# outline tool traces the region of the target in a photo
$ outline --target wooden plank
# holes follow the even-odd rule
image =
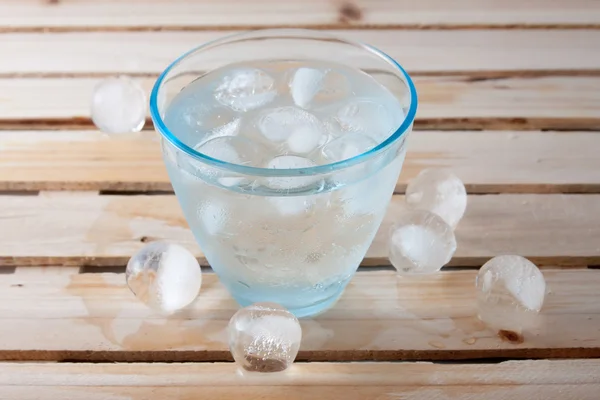
[[[372,44],[395,58],[413,74],[467,73],[471,75],[545,73],[596,73],[600,66],[600,30],[481,30],[475,34],[469,30],[379,30],[373,31],[348,30],[332,32],[344,37]],[[0,54],[12,54],[0,62],[0,76],[27,76],[86,75],[124,73],[141,75],[159,73],[170,63],[183,53],[201,44],[228,34],[226,31],[204,31],[200,32],[96,32],[43,34],[19,33],[0,35]],[[289,57],[307,57],[305,46],[291,47],[286,41],[270,45],[268,56],[263,42],[256,44],[246,43],[243,51],[220,52],[204,63],[202,68],[211,69],[226,63],[271,56],[272,51],[278,52],[278,46]],[[332,48],[324,44],[311,48],[311,57],[330,56]],[[358,61],[359,67],[371,68],[375,65],[363,65]],[[351,62],[353,56],[349,54],[346,62]]]
[[[539,327],[524,333],[523,343],[504,342],[495,332],[485,327],[476,317],[475,286],[475,271],[450,271],[415,279],[399,279],[390,271],[358,272],[335,307],[314,319],[301,320],[304,335],[298,360],[323,361],[369,360],[449,360],[488,358],[589,358],[600,357],[600,270],[543,270],[550,293],[543,308]],[[135,299],[125,284],[124,274],[89,273],[73,275],[0,275],[0,349],[0,360],[146,361],[209,361],[230,360],[226,330],[229,319],[238,307],[212,273],[204,273],[202,294],[187,310],[169,317],[156,314]]]
[[[600,77],[557,77],[474,79],[463,76],[448,76],[444,77],[416,77],[415,82],[419,95],[419,109],[415,125],[416,129],[556,129],[600,129]],[[101,78],[85,78],[67,79],[53,78],[40,79],[31,78],[27,79],[0,79],[0,129],[21,129],[34,126],[51,127],[91,127],[90,112],[90,101],[93,90]],[[149,94],[155,81],[154,77],[136,79]]]
[[[426,167],[442,167],[452,169],[464,182],[469,193],[505,193],[510,192],[533,193],[561,192],[600,193],[600,160],[597,156],[597,150],[600,146],[600,135],[590,132],[490,132],[419,131],[411,133],[405,164],[396,188],[397,192],[403,192],[407,182]],[[95,131],[5,131],[0,133],[0,190],[93,190],[116,191],[172,191],[162,159],[158,135],[151,131],[114,140]]]
[[[538,360],[534,361],[510,361],[498,364],[450,365],[423,363],[324,363],[296,364],[286,374],[237,374],[235,365],[229,363],[209,364],[83,364],[0,363],[0,392],[24,400],[68,398],[75,400],[138,398],[248,399],[283,398],[294,400],[313,398],[342,399],[466,399],[483,398],[493,400],[513,398],[572,400],[596,399],[600,384],[600,362],[596,360]]]
[[[408,0],[330,1],[315,0],[297,1],[262,0],[249,3],[243,0],[226,0],[217,2],[208,0],[161,0],[145,1],[142,7],[136,0],[119,1],[118,3],[89,0],[74,2],[26,0],[4,0],[0,5],[0,27],[5,30],[77,29],[81,30],[100,29],[205,29],[276,27],[340,28],[348,25],[363,28],[398,27],[499,27],[594,26],[600,24],[600,12],[594,0],[572,0],[568,2],[537,0],[525,2],[517,0],[507,0],[500,2],[483,2],[475,0],[461,0],[450,3],[443,0],[428,0],[416,2]]]
[[[0,232],[0,265],[125,265],[129,257],[149,240],[165,239],[180,243],[190,249],[206,265],[206,261],[196,244],[174,196],[170,195],[142,196],[99,196],[82,194],[62,197],[0,196],[0,218],[3,222],[3,228]],[[600,235],[600,195],[487,195],[469,197],[467,211],[456,232],[458,249],[450,265],[461,266],[479,266],[493,256],[507,253],[525,256],[542,265],[600,265],[600,249],[596,240]],[[387,256],[387,234],[390,226],[404,208],[403,196],[395,195],[391,203],[384,221],[362,265],[390,265]]]

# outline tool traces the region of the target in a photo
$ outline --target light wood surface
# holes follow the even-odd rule
[[[600,144],[600,1],[596,0],[60,0],[0,0],[0,170],[0,361],[0,399],[61,399],[112,400],[196,399],[471,400],[479,399],[596,400],[600,390]],[[158,315],[137,301],[125,285],[124,266],[130,256],[150,240],[167,239],[185,245],[206,265],[173,195],[161,193],[171,191],[150,122],[142,134],[111,140],[94,130],[89,117],[90,98],[95,84],[105,77],[124,74],[134,77],[148,92],[159,72],[185,51],[233,32],[260,27],[317,28],[380,48],[406,67],[415,80],[420,103],[405,165],[395,190],[399,193],[423,167],[448,167],[464,181],[470,193],[467,211],[456,232],[459,247],[449,266],[439,274],[411,279],[397,277],[387,261],[386,235],[389,225],[402,212],[403,197],[395,194],[385,220],[360,269],[336,307],[317,318],[302,320],[303,340],[299,360],[288,373],[272,375],[239,375],[228,351],[226,327],[237,306],[209,268],[205,268],[202,293],[190,308],[170,317]],[[474,281],[478,268],[492,256],[505,253],[525,255],[541,266],[549,288],[538,328],[526,332],[522,344],[504,340],[477,319]],[[227,63],[266,55],[264,44],[255,42],[235,51],[223,52],[200,66],[207,70]],[[297,57],[306,56],[305,46],[288,46]],[[324,45],[315,56],[329,52]]]
[[[81,193],[70,196],[0,196],[0,218],[3,222],[3,228],[0,232],[0,263],[4,265],[125,265],[129,257],[149,241],[164,239],[179,243],[192,250],[204,266],[206,261],[196,244],[174,196],[169,195],[102,196]],[[467,211],[456,232],[458,247],[450,266],[479,266],[493,256],[507,253],[525,256],[542,265],[556,265],[575,266],[600,264],[600,250],[597,239],[600,235],[600,195],[499,195],[469,196]],[[395,195],[383,223],[363,262],[365,266],[390,265],[387,256],[387,240],[389,228],[403,210],[404,202],[402,195]]]
[[[403,192],[408,181],[417,175],[423,168],[441,167],[450,169],[462,179],[470,193],[534,193],[557,192],[599,193],[600,189],[600,159],[596,151],[600,146],[600,136],[593,132],[533,132],[505,131],[491,132],[447,131],[415,131],[410,135],[407,156],[395,191]],[[91,131],[4,131],[0,137],[0,190],[57,190],[172,191],[162,159],[158,134],[151,132],[122,137],[116,141],[106,135]]]
[[[344,30],[331,32],[342,37],[368,43],[384,51],[414,74],[445,74],[460,73],[472,75],[546,73],[581,73],[597,75],[600,64],[600,30],[480,30],[475,35],[473,30]],[[86,76],[124,73],[141,75],[161,73],[173,60],[193,48],[228,34],[223,31],[201,31],[197,32],[132,32],[12,33],[0,34],[0,54],[12,54],[0,62],[0,77],[37,76]],[[265,46],[248,43],[241,52],[223,52],[202,64],[208,69],[238,60],[255,59],[265,54]],[[280,43],[269,47],[276,50],[278,45],[290,51],[289,56],[306,57],[306,48],[289,49],[289,44]],[[323,56],[329,51],[325,46]],[[359,63],[353,66],[365,67]]]
[[[299,360],[402,360],[501,358],[551,358],[600,357],[600,272],[596,270],[543,270],[549,292],[537,327],[524,333],[524,342],[519,344],[505,341],[476,318],[475,271],[450,271],[415,279],[397,278],[393,271],[358,272],[335,307],[314,319],[302,320],[303,338]],[[181,361],[230,360],[226,331],[228,321],[238,307],[212,273],[204,273],[201,295],[191,307],[170,317],[158,315],[136,300],[126,286],[124,274],[105,273],[0,275],[0,318],[0,360]]]
[[[462,0],[447,1],[443,0],[365,0],[345,1],[323,0],[289,1],[265,0],[249,2],[242,0],[213,1],[209,0],[154,0],[141,2],[133,0],[106,2],[96,0],[70,1],[4,0],[0,5],[0,27],[6,30],[30,30],[47,28],[62,29],[145,29],[160,28],[165,29],[243,28],[297,26],[320,28],[351,26],[359,28],[431,26],[448,27],[505,26],[596,26],[600,17],[600,12],[594,0],[574,0],[564,1],[532,0],[525,2],[517,0],[494,1]]]
[[[416,77],[415,82],[419,95],[419,106],[415,129],[477,129],[481,128],[496,129],[600,129],[600,77],[558,77],[474,79],[467,76],[446,76],[442,77]],[[90,100],[95,86],[102,78],[30,78],[26,79],[0,79],[0,129],[19,129],[32,126],[58,128],[91,127],[90,112]],[[155,77],[136,79],[149,94],[155,81]],[[150,120],[146,128],[151,129]]]
[[[75,400],[108,400],[162,398],[193,399],[249,399],[284,398],[292,400],[323,398],[335,400],[360,399],[398,400],[435,399],[471,400],[484,398],[491,400],[520,399],[543,400],[593,400],[600,387],[600,363],[596,360],[540,360],[536,361],[510,361],[499,364],[451,365],[424,363],[322,363],[296,364],[286,373],[271,375],[238,375],[233,364],[84,364],[22,364],[6,363],[0,364],[0,394],[24,400],[68,398]]]

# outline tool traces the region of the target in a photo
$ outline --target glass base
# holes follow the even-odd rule
[[[298,318],[313,317],[323,313],[335,305],[343,293],[345,288],[342,288],[331,296],[316,303],[311,304],[307,306],[299,308],[289,308],[288,310],[292,313]],[[232,295],[234,299],[240,306],[245,307],[251,305],[257,301],[251,301]]]

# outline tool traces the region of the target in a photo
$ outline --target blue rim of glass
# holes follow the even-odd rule
[[[416,90],[413,81],[403,67],[391,57],[382,51],[368,44],[348,40],[331,35],[329,36],[341,42],[363,48],[379,57],[399,70],[408,86],[410,94],[410,104],[408,112],[399,128],[385,140],[373,148],[354,157],[333,163],[311,167],[290,169],[272,169],[234,164],[210,157],[193,149],[178,139],[166,126],[160,114],[158,107],[158,93],[165,79],[171,70],[190,55],[209,47],[227,42],[237,37],[242,37],[250,33],[273,32],[315,32],[310,30],[300,29],[263,29],[236,33],[205,43],[190,50],[179,57],[168,66],[161,74],[155,83],[150,96],[150,113],[156,130],[168,141],[178,149],[193,158],[199,161],[217,168],[240,174],[254,176],[283,176],[287,177],[326,174],[350,167],[364,162],[401,138],[413,122],[416,114],[418,102]],[[277,35],[268,38],[277,39]],[[310,36],[304,39],[311,40]],[[323,35],[323,31],[318,33]]]

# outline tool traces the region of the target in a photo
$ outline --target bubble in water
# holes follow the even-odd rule
[[[457,246],[453,230],[445,221],[435,214],[422,210],[406,210],[391,228],[389,240],[389,258],[393,266],[397,269],[399,274],[426,274],[438,271],[451,260]]]
[[[311,185],[320,180],[319,176],[290,176],[288,177],[271,177],[267,179],[268,185],[272,188],[283,191],[288,190],[297,189]],[[267,168],[276,169],[296,169],[307,168],[317,166],[314,162],[308,158],[297,156],[286,155],[277,157],[274,158],[267,163]]]
[[[277,372],[285,370],[293,364],[299,349],[302,336],[302,331],[298,320],[294,315],[278,304],[270,303],[257,303],[241,309],[234,314],[228,325],[229,346],[232,355],[237,364],[246,371],[261,372]]]
[[[418,176],[413,179],[408,183],[406,191],[406,202],[411,208],[431,211],[441,217],[454,229],[462,218],[466,209],[467,201],[467,196],[465,187],[461,180],[450,171],[443,169],[437,169],[433,168],[421,171]]]
[[[274,79],[264,71],[252,68],[236,69],[225,76],[224,76],[221,83],[216,89],[214,93],[215,99],[222,104],[228,106],[237,111],[245,112],[265,105],[272,101],[276,96],[275,83]]]
[[[123,76],[122,77],[105,79],[94,88],[91,107],[91,114],[92,120],[96,127],[102,131],[109,134],[117,134],[139,132],[143,127],[145,122],[147,106],[146,96],[144,90],[135,81]]]
[[[126,268],[126,280],[129,287],[138,299],[154,309],[167,313],[172,313],[189,305],[195,300],[200,290],[202,281],[201,270],[197,260],[188,250],[181,246],[160,241],[156,241],[147,245],[135,254],[129,261]]]
[[[495,257],[483,265],[479,271],[476,280],[478,312],[479,318],[489,326],[502,331],[520,334],[523,330],[535,327],[538,322],[536,317],[543,305],[546,289],[546,284],[543,275],[536,265],[523,257],[515,255],[505,255]]]

